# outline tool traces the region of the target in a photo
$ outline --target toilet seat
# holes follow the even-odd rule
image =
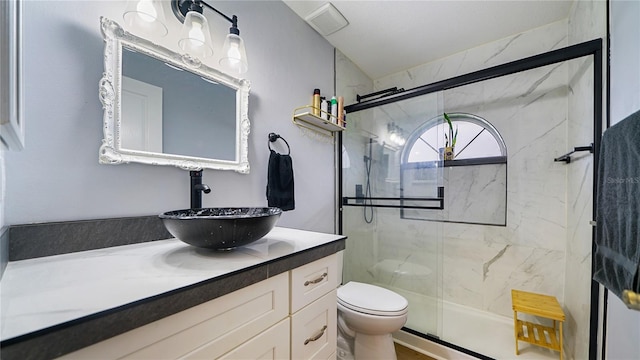
[[[381,316],[399,316],[407,313],[408,301],[400,295],[387,289],[372,285],[352,281],[338,288],[337,293],[338,303],[348,309],[367,314]]]

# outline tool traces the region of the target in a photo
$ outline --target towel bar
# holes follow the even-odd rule
[[[594,151],[594,145],[593,143],[588,146],[574,147],[574,150],[568,153],[554,159],[555,162],[559,162],[563,161],[567,163],[568,165],[571,161],[571,157],[570,155],[576,152],[583,151],[588,151],[591,153],[595,152]]]
[[[269,133],[268,138],[269,139],[268,146],[269,150],[274,150],[272,149],[271,148],[270,143],[277,141],[277,139],[282,139],[285,143],[286,144],[288,149],[288,153],[285,155],[290,155],[291,149],[290,151],[290,147],[287,141],[282,137],[278,134],[273,133]]]

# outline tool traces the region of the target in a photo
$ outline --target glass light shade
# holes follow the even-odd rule
[[[205,58],[213,55],[212,43],[208,23],[206,17],[199,13],[194,11],[189,11],[185,17],[178,43],[179,47],[188,54],[198,58]]]
[[[128,0],[125,10],[123,14],[123,18],[130,31],[135,32],[141,32],[155,36],[165,37],[168,32],[165,22],[164,10],[160,0]]]
[[[248,69],[248,63],[243,39],[239,35],[233,34],[228,34],[225,40],[222,52],[222,56],[218,63],[226,67],[230,70],[240,74],[245,73]]]

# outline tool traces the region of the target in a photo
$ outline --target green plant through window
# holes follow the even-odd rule
[[[459,128],[457,126],[455,132],[456,133],[454,133],[452,121],[451,120],[447,113],[443,113],[443,115],[449,126],[448,137],[446,132],[445,134],[445,147],[455,147],[458,132]]]

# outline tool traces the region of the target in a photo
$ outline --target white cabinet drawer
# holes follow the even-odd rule
[[[338,282],[338,257],[336,253],[332,255],[294,269],[291,272],[291,313],[294,313],[330,291],[335,289]]]
[[[334,289],[319,299],[313,302],[298,312],[292,315],[291,326],[292,330],[291,337],[291,358],[296,360],[303,359],[328,359],[336,352],[337,332],[337,313],[336,302],[337,291],[334,287]]]
[[[250,359],[272,360],[279,359],[290,359],[290,320],[287,318],[259,335],[219,358],[227,360]],[[201,354],[200,358],[208,358],[206,354]]]
[[[199,305],[67,355],[62,358],[77,359],[95,358],[108,359],[174,359],[204,351],[212,357],[219,357],[254,336],[262,332],[277,322],[287,317],[288,313],[289,280],[286,273],[279,275]]]

